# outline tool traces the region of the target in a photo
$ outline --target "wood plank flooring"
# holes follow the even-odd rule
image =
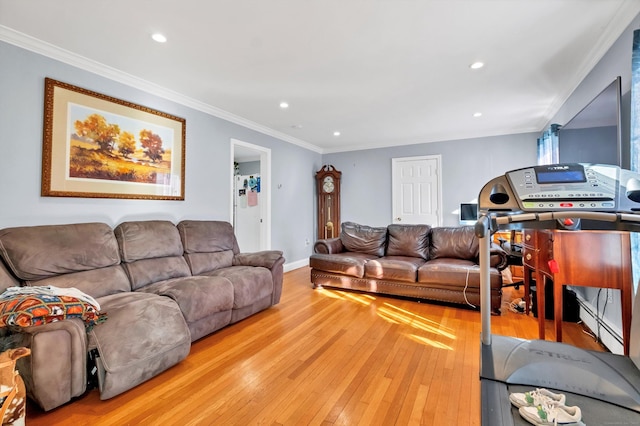
[[[94,390],[72,402],[47,413],[30,404],[27,409],[27,425],[251,425],[478,425],[480,421],[480,384],[479,377],[480,313],[473,309],[326,289],[311,289],[308,268],[304,267],[285,274],[282,300],[280,304],[195,342],[187,359],[160,375],[112,399],[100,401],[98,391]],[[538,337],[535,318],[510,312],[507,306],[510,300],[521,296],[522,290],[506,289],[502,316],[492,316],[493,333],[532,339]],[[576,324],[564,324],[565,342],[589,349],[604,350]],[[554,338],[553,322],[547,321],[547,337]]]

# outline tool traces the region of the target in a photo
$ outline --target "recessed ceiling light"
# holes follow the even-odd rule
[[[483,67],[484,65],[484,63],[482,62],[475,62],[470,65],[471,70],[472,69],[479,69]]]
[[[473,117],[481,117],[482,115],[482,113],[480,112],[475,112],[473,115]]]
[[[289,104],[288,103],[283,101],[279,104],[280,108],[285,109],[289,107]]]
[[[334,131],[333,133],[334,137],[335,135],[336,137],[341,135],[342,134],[338,131]]]
[[[159,43],[164,43],[168,40],[167,39],[163,34],[159,33],[155,33],[151,36],[153,40]]]
[[[294,124],[296,125],[291,125],[291,128],[296,129],[300,129],[304,127],[300,124]]]

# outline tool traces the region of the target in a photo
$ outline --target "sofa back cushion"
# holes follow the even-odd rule
[[[479,241],[475,234],[474,227],[470,226],[462,227],[434,227],[431,231],[431,240],[430,259],[445,258],[454,258],[466,260],[476,260],[479,255]]]
[[[118,292],[131,290],[128,279],[121,269],[118,245],[112,229],[105,223],[82,223],[78,224],[32,226],[0,229],[0,254],[8,267],[16,277],[24,281],[28,285],[53,285],[64,288],[75,287],[93,297],[99,297]],[[90,280],[83,279],[88,276],[94,277]]]
[[[387,237],[387,227],[372,227],[364,225],[360,225],[352,222],[344,222],[341,226],[341,230],[340,239],[344,247],[347,251],[374,255],[380,257],[384,256]]]
[[[190,270],[183,256],[183,248],[179,233],[175,225],[171,221],[152,220],[150,221],[137,221],[125,222],[117,226],[114,231],[118,242],[123,265],[131,281],[131,286],[135,290],[150,284],[168,279],[189,276]]]
[[[11,274],[4,264],[4,263],[0,258],[0,293],[4,292],[9,287],[19,286],[20,282]]]
[[[208,221],[186,220],[181,222],[177,225],[184,247],[185,257],[193,274],[196,275],[232,266],[234,255],[240,252],[232,225],[228,222],[222,221]]]
[[[389,256],[404,256],[420,258],[427,260],[429,259],[430,234],[431,228],[429,225],[408,225],[392,224],[388,226],[388,245],[386,254]]]

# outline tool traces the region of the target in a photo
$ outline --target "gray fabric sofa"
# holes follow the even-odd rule
[[[134,221],[121,223],[113,229],[105,223],[87,223],[6,228],[0,231],[0,293],[10,286],[34,286],[49,285],[64,288],[74,287],[96,299],[108,319],[87,331],[81,319],[67,319],[42,325],[0,330],[17,338],[21,344],[31,348],[31,356],[22,359],[18,366],[30,396],[43,410],[50,410],[84,393],[87,388],[88,354],[95,355],[100,399],[111,398],[155,376],[186,358],[193,341],[278,303],[282,289],[284,259],[280,250],[241,254],[232,227],[228,222],[185,220],[176,225],[168,221]]]

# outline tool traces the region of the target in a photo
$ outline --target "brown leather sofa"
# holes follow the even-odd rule
[[[241,254],[231,224],[218,221],[183,221],[176,225],[168,221],[126,221],[113,229],[105,223],[87,223],[6,228],[0,231],[0,293],[10,286],[54,286],[60,288],[75,288],[96,299],[107,320],[88,329],[80,318],[70,318],[45,324],[0,328],[0,337],[10,334],[18,343],[31,349],[31,356],[20,359],[18,366],[30,396],[43,410],[49,410],[85,393],[93,357],[101,399],[111,398],[153,377],[184,359],[190,351],[191,342],[278,303],[282,292],[284,258],[279,250]]]
[[[386,227],[369,227],[346,221],[341,227],[341,232],[338,238],[318,240],[314,246],[314,254],[310,257],[311,279],[314,288],[321,286],[424,299],[436,301],[470,305],[478,307],[480,303],[479,286],[480,282],[479,263],[479,240],[475,235],[473,227],[431,227],[427,225],[405,225],[393,224]],[[491,309],[494,314],[500,314],[502,278],[501,270],[507,267],[507,255],[498,245],[492,244],[490,254]]]

